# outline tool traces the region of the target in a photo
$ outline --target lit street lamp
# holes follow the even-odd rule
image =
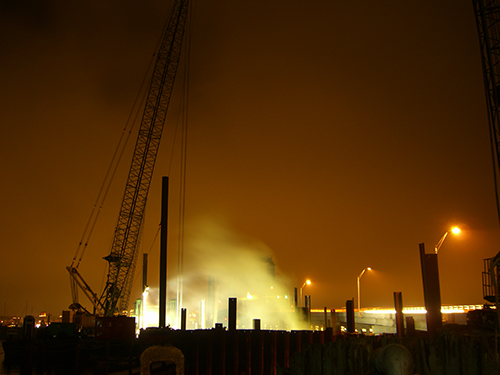
[[[449,232],[448,230],[441,238],[437,244],[435,246],[435,254],[437,254],[439,250],[447,236]],[[458,234],[460,233],[460,229],[457,227],[453,227],[450,231],[454,234]]]
[[[360,298],[360,280],[361,278],[367,270],[371,270],[371,268],[369,267],[364,269],[363,269],[359,276],[357,278],[357,287],[358,305],[358,315],[361,315]]]
[[[311,282],[308,278],[300,288],[300,298],[299,307],[302,307],[302,294],[303,296],[302,292],[303,288],[307,285],[310,285],[311,283]]]

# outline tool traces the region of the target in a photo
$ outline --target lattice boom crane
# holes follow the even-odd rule
[[[109,261],[109,269],[105,286],[102,295],[98,298],[81,276],[74,266],[67,267],[72,279],[84,292],[94,305],[95,314],[109,316],[122,313],[127,310],[133,281],[146,203],[158,150],[178,66],[186,22],[188,6],[188,0],[177,0],[166,29],[157,57],[136,144],[114,235],[110,254],[103,259]]]
[[[495,186],[498,218],[500,222],[500,201],[498,179],[500,175],[500,0],[473,0],[473,2],[480,45],[483,70],[483,75],[487,104],[491,146],[494,169]]]

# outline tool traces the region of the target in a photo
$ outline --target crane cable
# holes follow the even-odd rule
[[[186,52],[186,68],[184,73],[183,90],[184,95],[182,100],[183,108],[182,117],[183,121],[181,141],[181,164],[179,217],[178,248],[178,284],[177,313],[178,321],[180,321],[180,312],[183,305],[183,276],[184,240],[185,216],[185,205],[186,201],[185,197],[186,183],[187,150],[188,128],[189,98],[190,76],[190,62],[192,25],[192,21],[194,16],[192,10],[193,6],[191,2],[191,7],[190,18],[188,24],[189,26],[186,41],[187,45]]]
[[[190,3],[189,20],[186,29],[186,46],[184,50],[185,56],[185,66],[182,91],[182,99],[180,104],[180,108],[175,128],[171,146],[170,159],[167,171],[167,176],[170,176],[175,152],[175,145],[178,137],[179,123],[181,121],[181,166],[180,189],[179,224],[178,261],[178,274],[182,274],[182,260],[179,264],[179,259],[182,259],[183,255],[184,227],[185,196],[186,166],[187,136],[187,121],[189,88],[190,53],[193,12],[194,6],[192,0]],[[147,253],[149,255],[154,247],[160,232],[160,226],[159,224],[156,233]],[[141,270],[137,269],[134,276],[133,286],[140,276]],[[178,280],[178,289],[181,284]],[[177,297],[179,302],[179,291]]]
[[[105,201],[125,151],[127,145],[135,126],[138,117],[146,99],[147,92],[144,88],[146,83],[151,74],[150,73],[156,60],[156,55],[162,40],[168,24],[168,19],[163,28],[163,31],[155,49],[155,53],[153,53],[137,94],[115,150],[107,170],[102,184],[100,188],[92,210],[81,237],[71,264],[71,267],[79,268],[78,267],[88,246],[91,236],[94,230]]]
[[[134,126],[134,120],[130,126],[129,124],[132,113],[131,113],[123,130],[109,165],[92,210],[79,243],[72,262],[72,267],[77,260],[76,268],[78,267],[86,250],[92,234],[97,222],[107,196],[119,165],[124,153],[124,151],[129,140]]]

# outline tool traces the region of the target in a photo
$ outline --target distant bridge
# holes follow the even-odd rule
[[[395,309],[378,308],[362,309],[361,314],[356,311],[354,312],[355,328],[357,332],[369,334],[396,333]],[[347,326],[346,312],[346,308],[336,309],[311,309],[310,325],[313,330],[323,330],[327,327],[332,327],[332,321],[334,321],[336,330],[345,331]],[[479,310],[483,309],[483,305],[448,305],[441,308],[443,323],[467,324],[467,312],[474,310]],[[416,331],[427,331],[426,316],[426,311],[424,307],[406,307],[402,309],[404,317],[412,317],[414,321]]]

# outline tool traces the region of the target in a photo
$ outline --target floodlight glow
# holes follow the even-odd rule
[[[435,246],[435,254],[439,253],[438,252],[438,251],[446,238],[449,232],[447,231],[441,238],[437,244]],[[451,232],[456,235],[460,233],[460,229],[458,227],[454,227],[450,229],[450,233]]]

